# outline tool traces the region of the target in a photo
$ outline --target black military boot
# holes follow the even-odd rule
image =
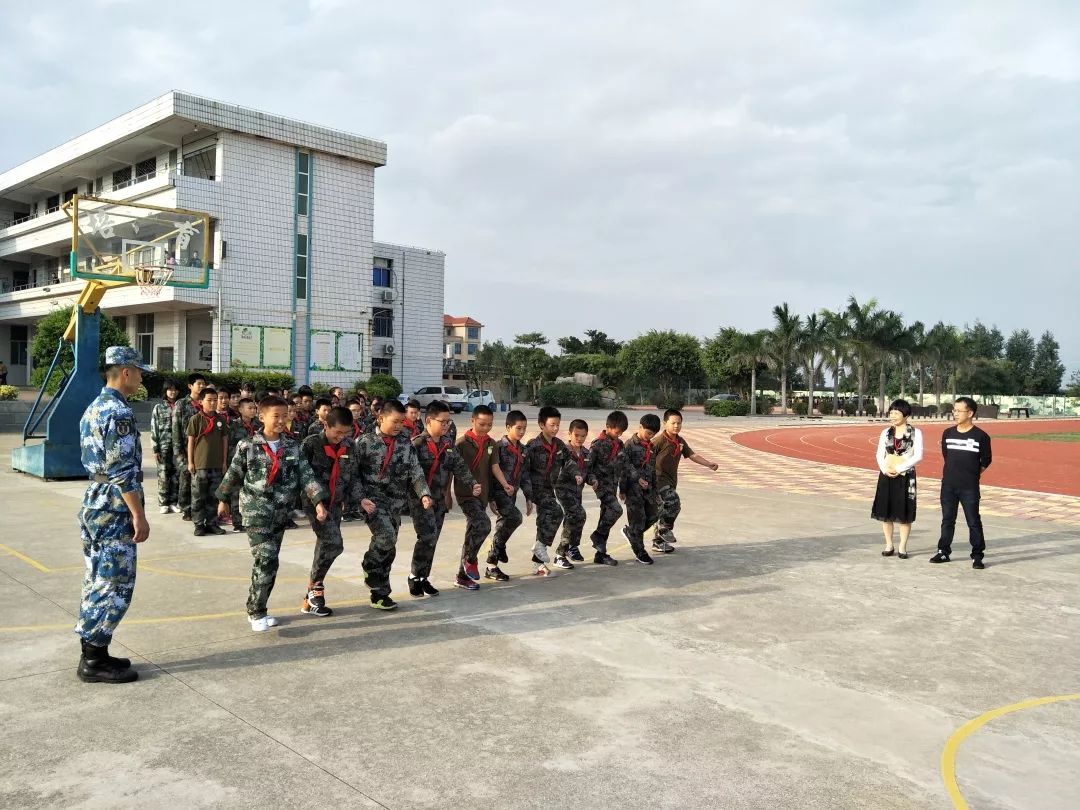
[[[138,679],[138,672],[130,668],[130,661],[126,659],[110,657],[108,653],[108,646],[99,647],[82,640],[82,653],[77,672],[79,679],[89,683],[129,683]]]

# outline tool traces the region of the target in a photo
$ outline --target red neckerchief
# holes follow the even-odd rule
[[[610,440],[612,447],[608,460],[608,462],[614,460],[622,446],[621,439],[608,436],[605,432],[601,432],[597,437],[597,441],[605,440]]]
[[[393,455],[395,440],[396,437],[383,435],[382,439],[385,446],[385,453],[380,470],[378,478],[383,479],[387,470]]]
[[[476,446],[477,450],[476,456],[470,464],[470,470],[476,470],[481,462],[487,443],[492,440],[490,436],[486,435],[481,438],[470,428],[465,434],[465,439],[469,440]]]
[[[585,460],[584,453],[579,451],[576,455],[571,447],[570,452],[571,457],[577,462],[581,474],[584,475],[585,467]]]
[[[558,443],[556,439],[552,441],[549,449],[543,437],[541,435],[541,446],[547,454],[547,461],[545,467],[545,474],[549,474],[553,464],[555,456],[558,450]]]
[[[358,421],[354,420],[353,427],[353,438],[355,439],[359,438],[362,432]]]
[[[277,453],[273,452],[268,443],[260,445],[267,456],[270,460],[271,468],[268,474],[266,484],[267,488],[272,486],[279,472],[283,449],[280,443]],[[279,436],[279,442],[282,441]]]
[[[519,474],[522,461],[522,454],[514,441],[507,436],[507,447],[515,457],[515,461],[513,471],[511,478],[512,479],[511,483],[516,483],[518,479]]]
[[[214,430],[216,423],[214,418],[207,417],[204,413],[203,416],[207,421],[207,425],[205,429],[200,432],[199,439],[208,435]]]
[[[427,448],[432,455],[434,460],[427,474],[427,483],[430,489],[434,477],[440,465],[441,455],[447,450],[447,445],[441,441],[437,443],[435,440],[429,437],[427,444]]]
[[[675,462],[677,465],[681,458],[682,452],[682,444],[678,437],[671,438],[666,431],[661,434],[667,442],[672,445],[674,449]]]
[[[255,432],[255,427],[253,423],[246,422],[242,420],[241,424],[247,432],[249,437],[253,436]]]
[[[643,466],[647,465],[651,458],[652,453],[652,449],[651,442],[647,441],[643,441],[639,439],[640,444],[645,447],[645,456]]]
[[[203,410],[201,402],[193,399],[190,399],[191,403],[196,412],[202,413]]]
[[[228,412],[225,412],[222,416],[221,412],[218,412],[222,417],[226,425],[231,425],[231,420],[230,416]]]
[[[420,433],[418,426],[413,422],[407,419],[403,419],[403,426],[407,428],[409,432],[410,439],[416,438]]]
[[[170,402],[166,399],[164,400],[170,410],[174,410],[176,403],[176,401]]]
[[[333,462],[329,480],[329,488],[331,497],[330,502],[332,506],[335,501],[336,489],[340,473],[340,460],[349,447],[342,441],[336,448],[330,445],[323,444],[323,449],[326,456],[330,458]]]

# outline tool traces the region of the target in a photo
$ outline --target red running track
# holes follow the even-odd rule
[[[1058,432],[1080,432],[1080,420],[1029,421],[999,422],[989,420],[976,423],[992,437],[993,462],[981,480],[988,485],[1080,497],[1080,442],[1053,442],[1030,439],[1009,439],[1005,436]],[[879,435],[887,424],[802,428],[778,428],[751,431],[734,435],[733,440],[743,446],[784,456],[844,466],[875,470],[877,466],[874,456]],[[924,436],[924,458],[917,468],[921,475],[940,479],[943,463],[940,449],[941,435],[951,423],[917,423]]]

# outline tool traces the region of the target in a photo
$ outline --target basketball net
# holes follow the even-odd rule
[[[156,297],[160,295],[162,289],[169,281],[173,274],[174,268],[170,266],[154,265],[140,265],[135,268],[135,281],[144,297]]]

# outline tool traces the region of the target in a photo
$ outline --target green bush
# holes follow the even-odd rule
[[[685,406],[685,398],[677,394],[668,394],[658,393],[653,399],[653,403],[657,409],[662,411],[670,409],[682,410]]]
[[[0,401],[10,401],[18,399],[19,392],[16,387],[9,385],[0,385]]]
[[[750,402],[731,400],[710,400],[705,403],[705,414],[718,417],[739,416],[745,416],[750,414]]]
[[[130,402],[137,402],[146,401],[149,395],[145,385],[140,385],[137,391],[126,398]]]
[[[365,381],[359,381],[353,386],[354,391],[366,390],[370,397],[381,397],[385,399],[396,399],[402,392],[402,385],[395,377],[385,374],[375,374]]]
[[[592,387],[573,383],[553,383],[540,388],[538,395],[538,401],[541,406],[571,407],[588,408],[599,407],[601,403],[601,396],[600,391]]]
[[[791,405],[791,410],[797,415],[801,415],[803,416],[807,415],[808,409],[807,402],[796,402]]]
[[[208,383],[217,387],[223,385],[238,389],[246,382],[257,393],[265,391],[277,391],[294,388],[295,380],[291,375],[279,372],[253,371],[232,371],[221,373],[202,371],[175,370],[167,372],[156,371],[143,374],[143,382],[150,398],[159,398],[162,394],[162,389],[166,380],[174,380],[178,383],[181,397],[187,394],[187,377],[193,373],[200,373],[206,378]]]
[[[869,416],[877,416],[877,406],[876,402],[872,401],[867,401],[865,404],[865,414]]]

